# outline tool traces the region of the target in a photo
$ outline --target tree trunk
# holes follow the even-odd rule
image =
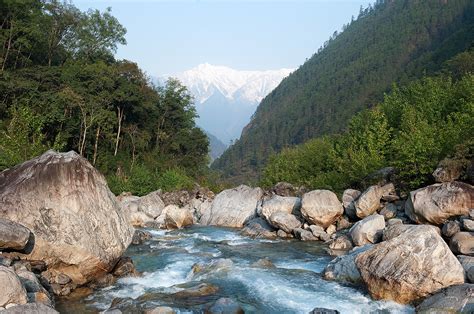
[[[117,155],[119,143],[121,130],[123,116],[123,112],[124,110],[119,107],[117,107],[118,126],[117,136],[116,139],[114,155],[115,156]]]
[[[11,47],[11,43],[13,35],[13,21],[11,21],[10,26],[10,32],[7,46],[7,50],[5,54],[1,70],[3,72],[6,65],[9,53]]]
[[[93,161],[93,165],[97,164],[96,163],[98,150],[98,144],[100,133],[100,126],[97,127],[95,142],[94,147]]]

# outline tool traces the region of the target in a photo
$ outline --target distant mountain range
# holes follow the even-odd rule
[[[262,71],[242,71],[223,66],[217,66],[206,63],[194,68],[172,76],[178,78],[190,91],[195,98],[196,109],[199,116],[197,124],[208,132],[214,135],[220,140],[227,145],[233,140],[238,139],[244,126],[248,124],[260,101],[274,89],[283,79],[291,73],[294,69],[285,69]],[[158,80],[163,82],[166,78],[162,77]]]

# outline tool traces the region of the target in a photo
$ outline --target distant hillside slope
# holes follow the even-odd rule
[[[345,129],[348,120],[356,113],[379,102],[394,82],[403,84],[439,70],[444,61],[473,45],[474,37],[474,0],[426,0],[422,1],[404,0],[378,1],[374,6],[362,11],[357,19],[344,26],[344,31],[339,34],[335,33],[322,49],[288,77],[271,93],[260,104],[252,120],[245,128],[240,139],[213,163],[213,168],[223,171],[225,176],[235,182],[251,181],[257,179],[259,172],[270,155],[285,147],[295,145],[317,136],[339,132]]]
[[[220,141],[217,137],[212,134],[208,132],[205,132],[209,140],[209,147],[210,151],[209,154],[211,158],[211,162],[212,161],[221,156],[226,149],[227,147],[224,143]]]

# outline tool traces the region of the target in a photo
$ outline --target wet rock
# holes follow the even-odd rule
[[[385,227],[385,221],[383,215],[373,214],[354,224],[354,225],[349,231],[352,241],[356,246],[360,246],[371,243],[378,243],[382,239],[383,231]]]
[[[376,299],[387,299],[402,303],[409,303],[422,298],[438,290],[454,284],[460,284],[464,282],[464,271],[460,263],[450,250],[434,227],[422,225],[396,225],[392,227],[400,230],[400,234],[385,241],[360,254],[356,257],[355,262],[372,297]]]
[[[327,241],[330,239],[330,235],[326,233],[324,229],[320,226],[316,225],[312,225],[308,227],[310,228],[312,234],[318,239],[319,239],[323,241]]]
[[[309,223],[319,225],[326,228],[337,220],[342,215],[344,211],[341,203],[333,192],[326,190],[314,190],[303,195],[302,202],[301,214]]]
[[[275,268],[275,265],[267,258],[263,258],[251,264],[252,267],[265,268]]]
[[[410,192],[410,196],[405,204],[405,212],[410,219],[418,223],[429,223],[437,225],[443,224],[451,217],[463,215],[469,215],[469,209],[474,207],[473,201],[474,199],[474,187],[468,184],[460,182],[448,182],[435,184]]]
[[[474,231],[474,220],[469,219],[465,218],[462,221],[463,229],[466,231],[470,231],[470,232]]]
[[[465,273],[466,281],[472,283],[474,283],[474,257],[472,256],[458,255],[457,257],[464,269]]]
[[[291,233],[294,229],[302,227],[301,226],[301,222],[293,215],[288,213],[282,212],[274,212],[269,218],[269,223],[274,227],[278,229],[280,229],[286,232],[287,233]]]
[[[241,231],[243,235],[252,237],[261,238],[275,238],[277,235],[276,229],[272,226],[265,220],[262,218],[258,217],[253,219],[246,223],[244,227]]]
[[[152,238],[152,237],[151,233],[143,230],[136,229],[134,232],[132,239],[132,243],[131,244],[135,245],[139,245]]]
[[[300,198],[296,197],[284,197],[275,195],[270,199],[264,201],[259,211],[259,215],[263,217],[269,222],[270,217],[273,213],[280,212],[291,214],[299,211],[301,207],[301,202]]]
[[[370,249],[374,245],[366,245],[364,246],[355,248],[346,255],[339,256],[332,260],[326,267],[323,272],[324,279],[328,280],[332,280],[357,284],[361,283],[361,276],[359,271],[355,263],[355,258],[360,254]]]
[[[211,284],[203,283],[197,285],[180,291],[172,294],[171,296],[174,298],[183,299],[183,298],[198,297],[213,295],[218,292],[219,288],[218,287]]]
[[[418,305],[416,309],[418,313],[474,313],[474,284],[460,284],[462,285],[457,285],[446,288],[427,298],[419,305]]]
[[[55,269],[66,274],[77,284],[84,284],[97,276],[110,270],[131,242],[133,230],[129,223],[127,215],[121,211],[113,194],[107,186],[105,178],[84,158],[74,152],[62,153],[48,151],[43,155],[0,173],[0,206],[3,218],[18,222],[30,229],[34,236],[34,247],[27,257],[34,260],[44,260],[50,269]]]
[[[161,214],[155,221],[160,228],[165,229],[178,229],[189,226],[193,224],[193,217],[191,212],[187,208],[183,207],[179,207],[175,205],[167,205],[163,210]]]
[[[221,259],[212,260],[210,263],[197,263],[192,266],[192,271],[194,275],[199,275],[206,274],[211,272],[226,271],[231,269],[234,265],[233,261],[230,259],[219,258]]]
[[[204,313],[215,314],[244,314],[244,310],[242,308],[239,303],[232,299],[228,298],[220,298]]]
[[[56,310],[41,303],[27,303],[29,304],[17,305],[6,309],[6,310],[2,311],[2,314],[26,314],[24,313],[33,314],[60,314]]]
[[[256,213],[257,204],[263,196],[263,191],[259,188],[252,188],[242,185],[236,188],[223,191],[216,196],[212,205],[204,214],[201,218],[200,223],[204,225],[212,225],[242,228],[246,222],[255,217]]]
[[[360,218],[364,218],[376,212],[380,207],[380,200],[386,195],[395,194],[395,189],[394,184],[390,183],[383,186],[376,185],[370,186],[367,190],[363,192],[360,196],[355,202],[356,216]]]
[[[13,221],[6,219],[0,218],[0,250],[23,250],[28,242],[30,235],[30,230],[22,225]]]
[[[457,233],[451,238],[450,245],[451,250],[456,254],[474,256],[474,233],[472,232],[460,232],[458,233]]]
[[[457,221],[449,221],[445,223],[442,228],[442,234],[446,237],[450,238],[456,234],[457,233],[461,231],[459,222]]]
[[[285,197],[289,197],[296,196],[297,194],[297,190],[292,184],[285,182],[279,182],[273,187],[272,192],[277,195]]]
[[[0,295],[0,306],[4,307],[9,304],[24,304],[28,302],[27,294],[25,289],[22,284],[19,278],[13,270],[4,266],[0,266],[0,288],[1,286]]]
[[[341,236],[340,236],[330,242],[329,247],[332,250],[350,250],[354,247],[353,246],[351,239],[348,236],[344,235],[343,235]]]
[[[117,277],[131,276],[135,276],[138,274],[131,258],[123,255],[113,269],[113,275]]]
[[[301,228],[295,228],[293,231],[294,234],[296,238],[301,240],[304,241],[314,241],[319,240],[319,238],[314,236],[311,231],[305,230]]]
[[[355,208],[355,201],[361,194],[361,192],[357,190],[351,189],[347,189],[343,192],[342,201],[343,205],[345,214],[350,218],[353,220],[357,219]]]
[[[339,311],[325,308],[314,308],[313,310],[308,313],[311,314],[337,314],[341,313]]]
[[[175,312],[171,307],[164,306],[160,306],[153,309],[145,310],[144,314],[176,314],[176,310]]]

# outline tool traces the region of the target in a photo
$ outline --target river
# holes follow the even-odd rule
[[[365,291],[351,286],[323,280],[320,274],[332,257],[326,253],[324,244],[317,242],[304,242],[296,240],[275,240],[253,239],[240,235],[238,230],[224,228],[196,226],[188,229],[169,231],[148,230],[153,234],[152,239],[139,246],[131,246],[125,254],[132,257],[138,271],[142,272],[144,276],[123,278],[113,286],[99,290],[84,298],[73,300],[68,299],[58,300],[57,309],[62,313],[96,313],[108,309],[113,302],[125,313],[139,313],[146,309],[162,305],[171,307],[178,313],[201,313],[220,297],[229,297],[239,302],[246,313],[307,313],[316,307],[320,307],[338,310],[342,313],[413,313],[413,308],[392,302],[372,300]],[[206,296],[178,298],[175,293],[202,283],[211,284],[218,291]],[[200,271],[193,272],[193,266],[197,263],[201,264]]]

